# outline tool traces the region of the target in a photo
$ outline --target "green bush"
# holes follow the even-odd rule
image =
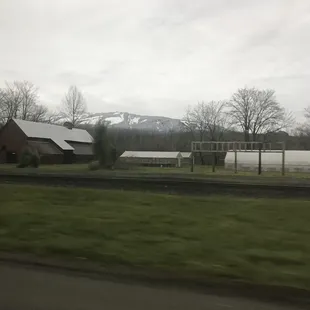
[[[94,132],[94,137],[93,150],[96,160],[99,164],[100,168],[107,169],[114,169],[114,165],[117,159],[117,153],[116,148],[112,145],[108,136],[108,130],[104,123],[99,122],[95,127]],[[97,169],[97,164],[92,164],[88,165],[90,170],[94,170]]]
[[[27,145],[23,151],[22,151],[18,166],[16,167],[21,168],[31,167],[38,168],[40,164],[40,156],[38,152],[35,148],[33,148],[28,145]]]
[[[93,149],[96,160],[97,160],[102,168],[106,168],[107,166],[111,165],[111,151],[109,139],[108,140],[107,128],[104,124],[100,123],[98,123],[95,128],[94,140]]]

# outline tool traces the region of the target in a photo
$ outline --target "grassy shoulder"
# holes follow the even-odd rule
[[[33,173],[72,174],[76,175],[81,174],[91,176],[118,175],[154,175],[190,177],[205,178],[234,179],[251,179],[271,181],[273,180],[282,180],[284,181],[294,179],[302,181],[310,181],[310,173],[296,172],[287,172],[285,176],[281,176],[281,172],[263,172],[263,174],[259,176],[257,172],[249,171],[240,171],[236,174],[232,170],[227,170],[223,167],[217,167],[215,172],[212,172],[212,166],[206,166],[196,165],[193,172],[190,171],[190,166],[178,168],[172,167],[142,167],[137,166],[127,170],[123,169],[90,171],[87,164],[74,164],[52,165],[42,165],[38,168],[18,168],[13,164],[0,164],[0,173]]]
[[[0,185],[0,250],[8,252],[21,252],[52,257],[63,257],[67,259],[80,257],[112,267],[123,266],[139,268],[162,272],[169,271],[180,275],[222,279],[236,279],[253,283],[283,285],[310,289],[310,245],[309,241],[310,229],[310,202],[300,200],[242,199],[227,197],[196,198],[149,194],[136,192],[102,191],[83,189],[70,189]]]

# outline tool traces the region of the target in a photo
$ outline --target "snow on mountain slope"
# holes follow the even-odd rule
[[[174,119],[166,117],[150,116],[145,116],[133,114],[125,112],[111,112],[107,113],[102,113],[88,114],[85,118],[85,123],[95,124],[99,121],[104,121],[109,126],[118,128],[137,129],[161,131],[177,130],[181,130],[184,126],[180,119]]]
[[[138,124],[140,119],[140,117],[133,117],[135,118],[131,119],[131,123],[130,121],[131,125],[134,124]]]
[[[112,116],[114,117],[109,117],[105,118],[105,122],[109,123],[107,124],[114,126],[112,125],[116,125],[123,122],[124,120],[122,116]]]

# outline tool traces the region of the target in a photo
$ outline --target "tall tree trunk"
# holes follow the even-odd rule
[[[246,129],[244,131],[244,138],[245,142],[250,142],[250,136],[249,131],[250,130]]]

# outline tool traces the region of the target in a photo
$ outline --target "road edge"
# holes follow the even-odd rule
[[[88,261],[81,257],[77,257],[73,260],[69,260],[62,258],[49,258],[36,256],[31,254],[27,254],[0,252],[0,264],[25,268],[29,268],[51,272],[56,272],[70,276],[83,277],[99,280],[129,284],[144,285],[155,287],[184,289],[198,292],[210,295],[215,295],[229,297],[244,298],[275,303],[281,305],[310,306],[310,291],[298,288],[277,286],[271,286],[248,283],[231,279],[208,279],[197,276],[182,276],[166,272],[164,273],[156,272],[140,268],[132,268],[121,266],[117,267],[105,266],[92,262]]]

